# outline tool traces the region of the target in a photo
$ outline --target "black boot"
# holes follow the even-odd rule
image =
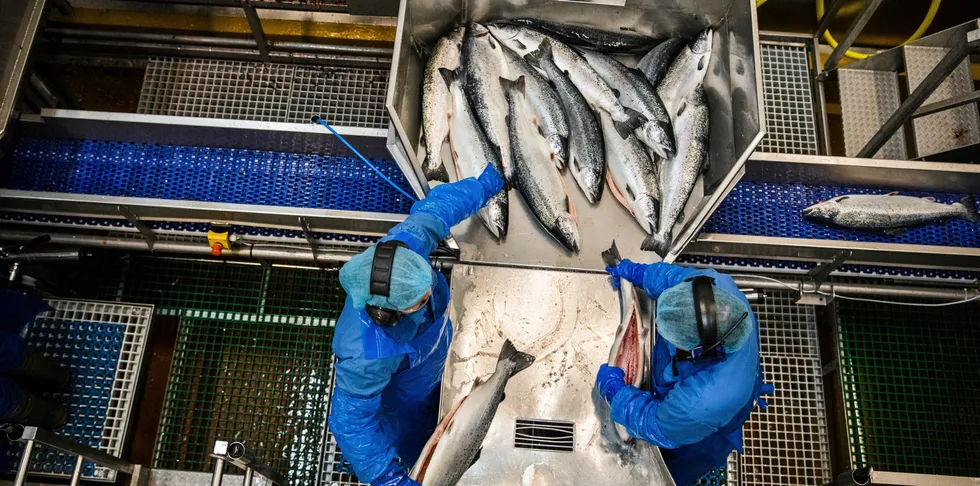
[[[7,374],[19,382],[22,387],[36,391],[59,391],[72,383],[72,375],[67,369],[52,362],[43,356],[41,352],[28,346],[24,361],[19,368]]]
[[[66,423],[69,417],[68,411],[62,405],[48,401],[30,392],[21,390],[20,399],[13,411],[5,417],[0,417],[0,422],[35,426],[50,429],[54,429]]]

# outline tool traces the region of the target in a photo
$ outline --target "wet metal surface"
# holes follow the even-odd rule
[[[618,442],[604,402],[594,394],[593,383],[598,366],[606,362],[620,319],[619,298],[605,275],[541,270],[456,265],[453,270],[451,315],[455,331],[443,381],[441,416],[469,390],[475,378],[488,376],[493,372],[499,350],[505,339],[510,339],[518,349],[536,356],[534,365],[512,377],[485,441],[480,458],[460,480],[459,485],[505,485],[628,484],[673,485],[657,449],[645,444],[629,448]],[[574,422],[572,452],[557,452],[514,448],[516,419]]]

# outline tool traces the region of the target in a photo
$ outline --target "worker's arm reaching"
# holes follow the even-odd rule
[[[338,323],[338,328],[353,329],[334,341],[334,351],[338,359],[336,366],[337,387],[334,392],[329,425],[342,451],[360,479],[373,485],[396,486],[415,486],[396,451],[395,439],[382,423],[384,410],[382,394],[394,375],[404,369],[405,354],[381,354],[376,347],[380,344],[364,337],[372,334],[361,329],[377,334],[385,331],[364,326],[375,326],[362,309],[373,297],[367,289],[371,258],[362,258],[361,266],[348,264],[341,271],[341,281],[348,293],[347,303]],[[393,282],[426,282],[423,289],[411,289],[416,293],[427,291],[432,284],[431,269],[426,259],[453,226],[478,212],[505,185],[502,177],[490,164],[478,178],[470,178],[432,188],[426,198],[415,203],[405,221],[392,228],[383,240],[396,239],[405,243],[411,251],[421,256],[411,255],[414,259],[395,259],[396,266],[402,265],[402,271],[412,264],[407,276],[400,278],[401,271],[393,272]],[[397,310],[406,309],[419,300],[420,294],[398,304],[391,304]],[[397,295],[405,294],[405,289],[395,289],[393,283],[391,293],[385,302],[392,303]]]
[[[631,435],[664,448],[672,449],[699,442],[719,430],[718,417],[730,418],[746,400],[748,390],[732,385],[728,391],[712,380],[712,373],[696,373],[672,379],[668,392],[661,395],[624,384],[624,371],[604,364],[597,373],[596,386],[603,398],[610,404],[613,421],[625,426]],[[623,278],[644,289],[651,299],[658,300],[658,339],[665,339],[671,356],[654,363],[653,373],[663,372],[677,349],[691,350],[700,345],[700,335],[694,314],[694,303],[689,284],[685,287],[679,287],[694,276],[704,275],[712,278],[719,312],[725,322],[739,322],[739,316],[746,322],[723,343],[728,351],[739,350],[754,333],[749,302],[737,287],[731,277],[711,269],[698,269],[663,263],[639,264],[624,259],[618,266],[606,268],[614,278],[614,285],[618,285],[617,278]],[[754,381],[757,365],[753,364],[743,378]]]
[[[482,174],[476,178],[466,178],[454,183],[442,184],[431,189],[425,198],[414,203],[407,219],[393,228],[382,241],[393,239],[405,242],[409,248],[426,258],[448,234],[451,228],[477,213],[495,195],[504,188],[504,180],[491,163],[487,165]]]

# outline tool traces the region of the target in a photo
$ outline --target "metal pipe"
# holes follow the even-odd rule
[[[820,38],[827,30],[839,11],[845,0],[834,0],[826,11],[817,28],[813,34],[813,38]]]
[[[181,35],[145,32],[133,32],[63,28],[50,28],[45,30],[45,35],[91,39],[141,41],[153,43],[185,44],[220,47],[228,47],[250,49],[255,47],[255,40],[245,39],[209,36]],[[311,52],[315,53],[355,55],[378,57],[393,57],[393,48],[372,47],[349,45],[325,44],[304,42],[280,41],[270,40],[267,45],[273,50]]]
[[[963,105],[980,101],[980,90],[978,90],[941,101],[924,105],[922,106],[912,114],[913,119]]]
[[[33,441],[39,442],[45,445],[59,450],[67,454],[82,456],[98,465],[128,474],[132,473],[134,465],[129,462],[100,450],[81,444],[56,434],[46,429],[33,426],[17,426],[6,434],[11,441],[25,441],[29,444]],[[29,455],[25,453],[25,458]],[[25,448],[25,452],[29,449]]]
[[[824,64],[824,74],[829,71],[835,68],[846,52],[851,46],[866,25],[875,11],[881,4],[883,0],[867,0],[863,5],[856,18],[848,28],[843,38],[841,38],[837,46]]]
[[[84,461],[84,457],[80,455],[76,456],[75,467],[72,474],[70,485],[73,486],[78,486],[80,483]]]
[[[298,247],[294,249],[281,245],[272,245],[254,244],[252,245],[237,245],[233,248],[222,252],[222,258],[228,257],[244,259],[281,261],[314,262],[312,251],[308,248]],[[107,248],[136,251],[149,251],[144,240],[118,237],[102,237],[94,235],[81,235],[51,234],[51,242],[60,245]],[[211,250],[203,239],[201,244],[173,241],[157,240],[153,248],[154,253],[172,253],[199,256],[211,256]],[[13,230],[0,230],[0,240],[9,241],[26,241],[47,233]],[[317,253],[317,259],[322,262],[347,262],[355,253],[322,250]]]
[[[135,52],[158,55],[194,57],[252,61],[262,61],[261,55],[258,50],[216,47],[206,47],[137,42],[70,39],[60,39],[56,43],[63,46],[83,46],[87,48],[96,48],[107,49],[107,52],[128,53]],[[348,67],[364,67],[380,69],[390,68],[391,58],[349,56],[330,54],[273,51],[269,53],[270,60],[277,62],[325,65]]]
[[[245,14],[249,26],[260,55],[263,61],[269,60],[269,48],[261,22],[254,8],[248,0],[241,0],[241,6]]]
[[[253,469],[246,467],[245,472],[243,480],[243,486],[251,486],[251,485],[253,481]]]
[[[733,276],[734,281],[739,287],[763,290],[794,290],[798,292],[809,291],[807,292],[817,291],[832,295],[855,295],[923,299],[955,301],[977,296],[980,290],[967,288],[953,289],[918,287],[912,287],[841,283],[825,283],[814,289],[812,285],[808,286],[803,282],[797,281],[772,280],[747,276]]]
[[[224,465],[225,461],[219,458],[215,458],[215,467],[212,476],[211,486],[221,486],[223,478],[224,469]]]
[[[30,460],[34,446],[34,440],[27,440],[23,450],[21,459],[18,468],[14,482],[14,486],[25,486],[27,475],[29,471]]]
[[[873,157],[898,129],[906,123],[912,115],[935,90],[960,64],[980,42],[980,36],[977,31],[972,31],[967,34],[967,40],[959,43],[944,56],[935,67],[900,106],[885,122],[858,153],[855,157],[864,158]]]
[[[37,262],[71,262],[81,260],[81,250],[59,250],[57,251],[40,251],[21,253],[14,253],[7,256],[0,256],[0,263],[18,263],[22,262],[26,263]]]

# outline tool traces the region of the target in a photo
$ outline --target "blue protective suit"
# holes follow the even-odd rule
[[[723,465],[732,449],[742,451],[742,429],[763,389],[759,352],[760,346],[758,320],[749,312],[754,334],[742,348],[729,353],[720,348],[720,357],[693,362],[679,361],[676,376],[671,361],[677,349],[663,338],[656,340],[652,358],[653,393],[626,386],[616,392],[611,403],[611,416],[614,421],[625,426],[631,435],[659,446],[669,471],[678,485],[691,484],[711,469]],[[749,303],[730,277],[713,270],[701,270],[662,263],[646,266],[641,285],[652,299],[657,299],[662,292],[696,275],[706,275],[714,278],[716,286]]]
[[[336,367],[336,388],[333,393],[329,425],[344,455],[361,481],[375,483],[396,459],[409,466],[414,463],[436,425],[439,386],[452,335],[452,328],[449,318],[449,287],[443,274],[433,271],[432,297],[423,309],[404,317],[393,328],[383,328],[375,324],[363,309],[355,308],[349,297],[337,323],[332,348],[338,360]],[[455,183],[441,185],[431,189],[426,198],[415,203],[408,218],[392,229],[382,241],[394,239],[407,243],[408,248],[426,258],[449,233],[452,226],[475,214],[490,198],[475,179],[465,179]]]

